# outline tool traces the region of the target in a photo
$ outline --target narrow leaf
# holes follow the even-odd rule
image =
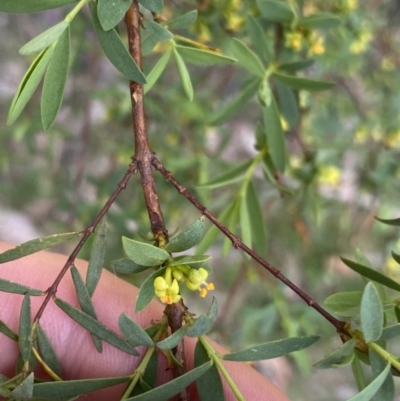
[[[212,366],[212,362],[208,362],[188,372],[169,382],[154,389],[144,393],[138,396],[129,398],[125,401],[166,401],[185,388],[191,383],[196,380],[200,377]]]
[[[156,277],[164,275],[166,270],[166,267],[154,271],[154,273],[147,277],[147,278],[141,286],[138,293],[135,304],[135,313],[139,312],[145,308],[148,305],[155,295],[154,288],[154,281]]]
[[[62,371],[61,366],[58,359],[53,347],[50,341],[42,327],[38,323],[37,330],[37,339],[41,356],[46,363],[53,371],[55,373],[60,377],[62,377]]]
[[[157,348],[164,350],[168,350],[174,348],[179,344],[181,343],[188,329],[188,325],[184,325],[177,330],[173,333],[161,341],[160,341],[156,344]]]
[[[3,263],[18,259],[23,257],[37,252],[60,244],[65,242],[79,238],[83,234],[76,232],[68,233],[58,234],[36,239],[26,242],[14,248],[8,250],[0,254],[0,263]]]
[[[296,337],[278,340],[258,345],[244,350],[222,356],[224,360],[239,361],[255,361],[259,360],[270,359],[289,354],[289,353],[301,350],[310,346],[319,340],[320,336],[313,335],[315,336],[301,337]]]
[[[188,255],[184,255],[182,256],[178,256],[173,258],[168,261],[168,266],[175,266],[183,264],[190,265],[194,268],[197,268],[192,265],[198,264],[201,264],[205,262],[210,259],[211,259],[211,256],[207,255],[193,255],[195,256]]]
[[[32,337],[32,332],[31,309],[31,303],[29,295],[25,295],[22,303],[20,316],[19,327],[19,345],[21,356],[24,361],[29,361],[31,353]]]
[[[234,55],[237,59],[240,65],[246,69],[252,74],[261,78],[263,78],[265,74],[265,70],[260,60],[256,54],[251,50],[241,41],[233,37],[231,48]]]
[[[170,48],[169,50],[165,52],[151,71],[147,76],[146,78],[147,82],[144,86],[144,93],[146,94],[152,88],[159,78],[166,67],[170,58],[172,50],[171,52]]]
[[[355,317],[359,316],[362,293],[361,291],[356,291],[352,292],[343,292],[334,294],[326,298],[323,304],[334,312],[342,316],[346,316]]]
[[[122,333],[125,337],[128,343],[134,347],[139,346],[145,346],[149,347],[154,346],[153,340],[149,336],[143,328],[142,328],[135,322],[124,313],[119,316],[119,327]]]
[[[400,255],[392,251],[391,253],[394,260],[399,264],[400,264]]]
[[[250,219],[250,215],[252,211],[250,209],[247,201],[247,197],[248,185],[246,185],[242,194],[240,201],[240,222],[241,234],[241,238],[244,244],[251,248],[252,240],[252,233]]]
[[[389,372],[390,368],[390,364],[388,364],[384,370],[366,387],[360,392],[354,396],[348,399],[347,401],[370,401],[371,399],[382,385],[386,378]]]
[[[213,321],[210,320],[206,315],[202,314],[203,315],[200,315],[188,329],[186,335],[189,337],[199,337],[208,333],[212,328]]]
[[[173,38],[173,35],[168,29],[156,22],[150,20],[146,22],[146,28],[157,42],[164,42],[169,40]]]
[[[87,288],[79,272],[75,266],[71,266],[71,273],[73,280],[79,304],[83,312],[84,312],[93,318],[98,320],[96,312],[89,293]],[[98,352],[102,352],[102,343],[101,339],[96,336],[95,334],[91,333],[94,343]]]
[[[41,99],[41,113],[43,126],[46,131],[50,129],[54,123],[61,106],[63,98],[65,85],[67,78],[69,68],[70,46],[70,31],[68,26],[58,40],[54,49],[53,55],[46,73],[44,81]]]
[[[39,12],[61,7],[65,5],[77,2],[77,0],[28,0],[30,1],[22,0],[0,0],[0,12],[7,13],[32,13]]]
[[[392,219],[384,219],[377,217],[375,217],[375,219],[385,224],[390,225],[396,226],[400,226],[400,218]]]
[[[292,90],[284,84],[276,80],[275,84],[277,91],[279,107],[282,113],[289,125],[292,130],[297,126],[299,119],[299,112],[296,98]]]
[[[291,88],[298,90],[317,91],[322,91],[326,90],[331,89],[336,85],[332,82],[320,81],[305,78],[301,78],[280,73],[276,72],[272,72],[273,77],[285,84]]]
[[[42,78],[53,53],[53,48],[47,48],[41,52],[33,62],[24,76],[14,97],[7,118],[7,125],[13,124],[23,110],[38,86]]]
[[[35,53],[41,51],[54,43],[63,33],[68,26],[68,21],[61,21],[61,22],[48,29],[37,36],[24,45],[19,51],[20,54],[25,55]]]
[[[395,393],[394,382],[392,374],[389,373],[386,378],[382,385],[378,390],[374,396],[372,401],[393,401]],[[369,356],[371,364],[372,373],[372,377],[375,378],[385,370],[387,362],[379,355],[373,350],[369,350]]]
[[[266,61],[270,61],[272,57],[272,53],[265,33],[260,25],[255,18],[250,15],[247,18],[246,27],[251,39],[252,44],[258,55],[262,57]]]
[[[123,237],[122,240],[124,250],[128,257],[136,263],[143,266],[157,266],[161,264],[169,258],[169,253],[162,249],[149,244],[137,241]]]
[[[205,183],[198,185],[199,188],[207,188],[209,189],[216,188],[240,181],[244,176],[246,172],[253,162],[253,159],[249,159],[249,160],[232,167],[225,172],[218,176]]]
[[[176,44],[176,48],[181,56],[188,62],[195,65],[202,66],[222,65],[229,64],[233,64],[237,62],[235,59],[226,56],[216,52],[203,50],[185,46],[177,45]]]
[[[132,261],[131,259],[127,258],[120,258],[122,259],[115,260],[110,262],[109,270],[115,273],[128,274],[132,274],[141,272],[146,270],[150,268],[149,266],[145,266],[139,265]]]
[[[189,73],[185,64],[181,56],[176,49],[175,47],[173,50],[178,69],[184,90],[190,102],[191,101],[193,100],[194,94],[192,85]]]
[[[225,106],[221,108],[215,113],[211,114],[209,124],[218,126],[224,123],[236,115],[253,96],[256,92],[259,86],[260,82],[259,78],[253,79],[247,82],[236,97],[229,103]]]
[[[105,326],[95,319],[84,312],[76,308],[64,301],[56,297],[54,301],[56,305],[75,321],[90,332],[119,349],[123,351],[132,355],[139,355],[138,353],[131,345]]]
[[[382,331],[382,333],[379,339],[382,340],[387,340],[395,337],[399,335],[400,335],[400,323],[391,326],[385,327]],[[1,332],[1,327],[0,330]]]
[[[315,368],[320,369],[326,369],[343,366],[344,361],[346,364],[351,363],[349,356],[353,354],[354,348],[356,343],[356,339],[351,339],[323,359],[321,361],[314,365]]]
[[[180,252],[185,251],[191,248],[199,243],[204,233],[205,219],[202,215],[198,220],[187,227],[180,233],[176,236],[172,238],[166,248],[167,251],[171,253],[176,252]]]
[[[201,401],[224,401],[225,399],[224,392],[221,379],[219,373],[218,369],[214,363],[209,370],[199,378],[196,382],[197,389]],[[200,366],[205,363],[210,359],[207,352],[201,342],[197,341],[195,349],[194,362],[194,366]]]
[[[11,330],[1,319],[0,321],[0,332],[12,340],[17,341],[18,341],[18,335]]]
[[[206,315],[209,321],[213,324],[215,321],[217,317],[218,313],[218,305],[217,301],[215,297],[213,297],[212,302],[210,306],[210,308]]]
[[[337,16],[327,13],[322,13],[318,14],[315,14],[302,18],[298,21],[299,26],[310,29],[320,29],[327,30],[331,28],[335,27],[341,24],[341,20]]]
[[[36,289],[29,287],[13,282],[4,279],[0,279],[0,291],[18,294],[27,294],[33,296],[39,296],[44,295],[44,292],[38,289]]]
[[[120,22],[131,5],[131,1],[127,0],[98,0],[98,4],[97,13],[100,23],[104,31],[107,31],[113,28]]]
[[[32,399],[34,380],[34,373],[32,372],[11,392],[13,399],[24,401],[27,401]]]
[[[396,291],[400,291],[400,284],[373,269],[370,268],[341,257],[341,259],[349,268],[363,276],[367,278],[383,285]]]
[[[107,234],[107,216],[105,215],[101,220],[96,229],[87,271],[86,280],[86,286],[89,294],[91,298],[100,279],[105,257]]]
[[[167,22],[168,28],[173,29],[181,29],[186,28],[192,25],[196,20],[198,15],[198,11],[197,10],[193,10],[180,16],[172,20]]]
[[[155,12],[156,13],[161,13],[163,9],[164,3],[163,5],[163,0],[139,0],[139,3],[144,7],[151,11]]]
[[[364,290],[361,302],[360,316],[361,318],[361,326],[365,340],[367,343],[378,340],[381,336],[383,325],[383,310],[381,302],[376,288],[372,282],[369,282],[366,286]]]
[[[308,60],[301,60],[288,63],[286,63],[279,65],[279,70],[290,74],[294,74],[299,71],[303,70],[309,67],[315,63],[315,60],[311,59],[306,59]]]
[[[121,377],[105,378],[95,379],[73,380],[36,383],[33,387],[33,397],[41,398],[47,400],[58,398],[72,397],[88,393],[105,388],[129,381],[132,378],[129,376],[125,376]]]
[[[266,20],[274,22],[289,22],[293,20],[295,16],[292,10],[284,3],[279,1],[261,0],[257,0],[257,3],[262,15]]]
[[[279,171],[283,173],[285,169],[286,157],[286,152],[284,132],[283,132],[278,109],[274,96],[271,99],[271,104],[267,107],[268,106],[263,107],[263,117],[269,151],[273,162],[276,167]]]
[[[92,19],[95,29],[97,35],[104,52],[109,60],[115,67],[118,70],[128,79],[141,84],[145,84],[146,80],[144,75],[135,62],[129,53],[115,28],[105,32],[102,28],[97,15],[96,3],[91,1],[89,3]]]

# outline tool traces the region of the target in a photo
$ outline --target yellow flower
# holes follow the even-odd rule
[[[303,37],[301,33],[297,32],[290,32],[285,35],[285,46],[294,50],[297,51],[301,50]]]
[[[341,174],[341,170],[338,168],[334,166],[321,166],[319,170],[318,179],[319,183],[322,184],[333,186],[337,186],[339,183]]]

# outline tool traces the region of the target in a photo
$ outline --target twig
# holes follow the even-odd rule
[[[227,228],[214,216],[183,186],[175,179],[170,171],[166,170],[164,167],[154,155],[152,162],[152,164],[156,170],[160,172],[164,177],[170,183],[204,215],[227,237],[231,240],[234,248],[237,249],[241,249],[253,259],[266,269],[278,279],[290,288],[306,302],[310,306],[318,312],[337,329],[339,333],[347,333],[345,326],[345,322],[338,320],[323,308],[313,299],[286,277],[277,269],[262,258],[255,252],[244,244],[242,243],[241,239],[236,236]]]

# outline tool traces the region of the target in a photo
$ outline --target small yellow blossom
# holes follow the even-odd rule
[[[323,37],[320,37],[313,42],[310,48],[310,55],[320,55],[325,53],[325,50],[324,41]]]
[[[319,169],[318,180],[320,184],[323,184],[333,186],[337,186],[339,183],[341,174],[341,170],[338,168],[334,166],[321,166]]]
[[[399,146],[400,144],[400,130],[395,130],[385,137],[383,141],[386,146],[390,148],[394,148]]]
[[[297,32],[290,32],[285,35],[285,46],[292,49],[296,51],[300,51],[302,47],[303,37],[301,33]]]

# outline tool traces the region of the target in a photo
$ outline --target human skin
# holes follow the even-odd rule
[[[64,380],[131,375],[141,358],[129,355],[104,342],[102,353],[98,353],[88,332],[69,317],[51,301],[47,307],[40,321],[54,348],[62,367]],[[138,289],[103,269],[101,278],[92,298],[99,321],[114,331],[120,334],[118,326],[118,317],[124,312],[144,328],[150,326],[152,320],[157,322],[163,315],[163,305],[154,300],[141,313],[134,313],[133,309]],[[0,265],[0,278],[5,279],[45,291],[52,283],[66,260],[66,256],[54,253],[42,251],[11,262]],[[224,361],[225,366],[247,401],[289,401],[287,397],[273,384],[250,366],[244,363]],[[19,316],[23,295],[0,292],[0,317],[13,331],[18,332]],[[17,343],[0,333],[0,373],[12,378],[15,373],[15,365],[19,352]],[[119,385],[80,397],[79,400],[92,401],[115,401],[119,400],[126,385]],[[57,297],[61,298],[74,306],[79,307],[70,273],[67,273],[58,288]],[[157,386],[171,379],[171,371],[167,366],[166,358],[160,353]],[[188,370],[193,369],[193,356],[196,339],[185,339],[185,356]],[[86,275],[87,261],[76,260],[75,265],[84,279]],[[31,297],[32,309],[33,317],[43,301],[43,297]],[[237,399],[223,379],[226,401],[233,401]],[[0,253],[14,246],[0,242]],[[228,352],[210,340],[218,352],[222,354]],[[194,401],[198,400],[194,386],[191,386],[190,392]],[[142,357],[144,348],[139,346],[138,351]],[[37,375],[44,374],[38,370]]]

